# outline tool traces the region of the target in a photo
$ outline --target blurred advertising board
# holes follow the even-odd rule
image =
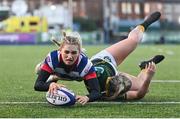
[[[17,33],[19,34],[15,33],[8,33],[4,34],[5,33],[1,34],[0,35],[0,44],[35,44],[37,40],[38,36],[36,33]]]
[[[27,44],[35,44],[33,45],[40,44],[52,44],[51,40],[50,40],[52,35],[51,33],[43,32],[38,32],[36,33],[0,33],[0,45],[7,44],[8,46],[8,44],[12,45]],[[103,42],[103,34],[104,33],[95,31],[93,32],[80,32],[80,33],[82,40],[83,44],[99,44]],[[61,34],[57,33],[58,34],[53,34],[56,38],[59,41],[61,37]]]

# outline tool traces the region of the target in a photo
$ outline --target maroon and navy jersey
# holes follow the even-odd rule
[[[50,73],[51,74],[55,74],[61,78],[65,80],[76,80],[78,81],[83,79],[86,80],[94,78],[97,78],[96,75],[95,69],[92,63],[87,57],[85,54],[81,53],[80,55],[72,66],[68,67],[69,66],[65,65],[61,57],[61,52],[59,50],[55,50],[55,51],[50,52],[45,59],[43,65],[42,64],[41,69],[46,71]]]

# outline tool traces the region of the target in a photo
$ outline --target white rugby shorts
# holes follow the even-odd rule
[[[98,53],[93,56],[92,56],[90,60],[97,59],[97,58],[100,59],[107,61],[110,65],[111,64],[114,69],[117,75],[118,72],[116,68],[117,66],[117,64],[114,58],[108,51],[104,50],[102,50],[102,51]]]

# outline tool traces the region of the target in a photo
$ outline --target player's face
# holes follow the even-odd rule
[[[62,58],[64,62],[66,65],[70,65],[74,64],[74,63],[77,59],[79,56],[79,47],[76,45],[71,45],[67,44],[63,46],[61,50]]]

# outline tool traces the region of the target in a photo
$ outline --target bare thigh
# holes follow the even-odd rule
[[[116,61],[117,66],[121,64],[128,55],[136,48],[138,44],[141,40],[143,36],[143,32],[141,31],[140,30],[137,26],[136,28],[131,31],[128,36],[128,38],[121,41],[107,48],[106,47],[106,51],[107,51],[113,56]]]
[[[137,42],[131,42],[133,41],[129,39],[125,39],[125,40],[119,42],[107,48],[106,47],[106,51],[108,51],[114,58],[117,64],[117,66],[121,64],[128,55],[136,48],[137,44]]]

